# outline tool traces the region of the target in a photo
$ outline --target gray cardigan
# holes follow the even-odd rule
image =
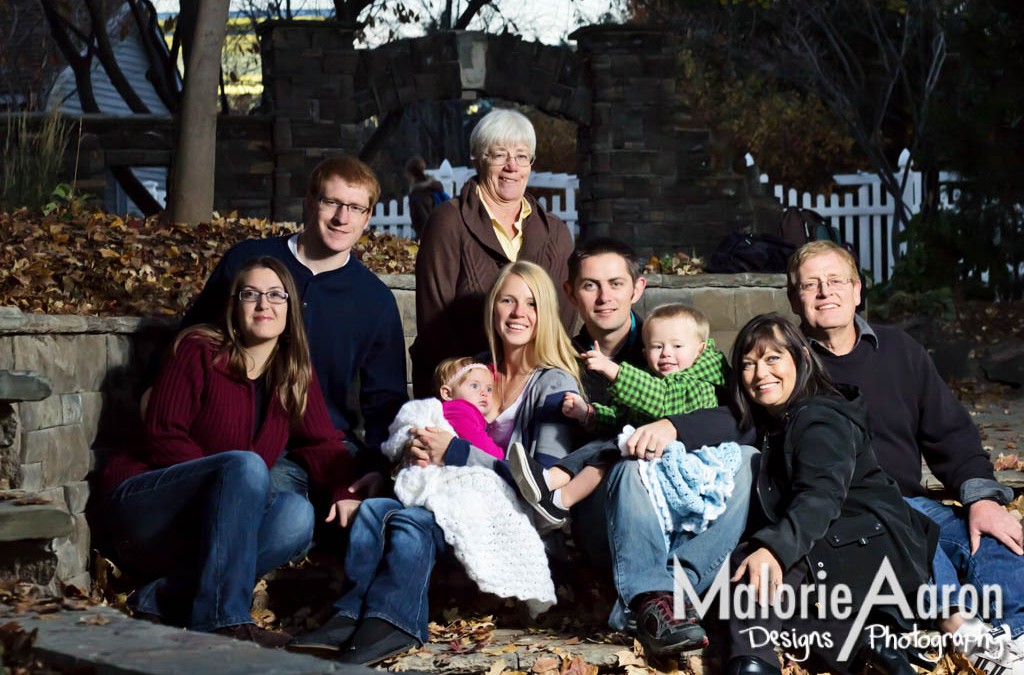
[[[575,447],[578,425],[560,412],[565,392],[579,393],[578,385],[570,374],[558,368],[537,369],[524,388],[523,399],[516,416],[510,443],[522,443],[529,454],[546,467],[552,466],[563,458]],[[482,466],[493,469],[500,460],[462,439],[455,438],[450,444],[445,456],[445,464],[451,466]]]

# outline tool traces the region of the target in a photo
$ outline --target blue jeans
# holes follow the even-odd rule
[[[444,535],[430,511],[416,507],[406,507],[396,500],[387,498],[374,498],[362,502],[350,527],[349,540],[344,566],[346,580],[343,594],[334,606],[337,614],[353,619],[379,618],[388,622],[424,643],[428,640],[428,595],[430,576],[437,556],[445,547]]]
[[[676,557],[695,591],[701,593],[707,590],[719,569],[740,540],[746,525],[754,472],[753,463],[758,454],[753,447],[743,446],[742,462],[735,476],[735,487],[724,512],[701,534],[675,532],[667,551],[660,524],[638,470],[636,461],[623,461],[612,466],[598,491],[573,509],[574,535],[594,564],[610,564],[617,593],[617,602],[608,621],[611,627],[620,631],[625,627],[630,603],[641,594],[651,592],[673,592],[672,560]]]
[[[993,537],[983,535],[978,551],[971,556],[966,509],[947,506],[926,497],[914,497],[906,500],[911,506],[934,521],[940,528],[939,545],[954,568],[963,576],[965,583],[976,587],[979,597],[983,597],[983,586],[1000,586],[1002,593],[1002,617],[984,617],[994,625],[1007,624],[1014,638],[1024,635],[1024,557],[1017,555]]]
[[[270,486],[270,472],[262,458],[250,451],[229,451],[144,473],[125,480],[109,497],[106,514],[117,549],[125,564],[151,580],[137,590],[130,602],[133,610],[159,615],[165,622],[203,631],[252,622],[249,611],[255,578],[302,555],[308,548],[313,532],[313,507],[303,495],[295,492],[274,492]]]

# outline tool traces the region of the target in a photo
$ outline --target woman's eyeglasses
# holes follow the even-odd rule
[[[253,304],[258,302],[261,296],[265,296],[267,300],[270,304],[282,304],[286,303],[289,297],[288,293],[282,290],[274,289],[266,292],[262,292],[252,289],[244,289],[238,292],[238,298],[240,302],[248,304]]]
[[[531,166],[534,162],[536,158],[525,154],[518,154],[511,156],[509,152],[499,151],[497,152],[488,152],[483,155],[487,160],[488,164],[492,166],[504,165],[508,163],[511,157],[517,165],[521,167],[526,167]]]

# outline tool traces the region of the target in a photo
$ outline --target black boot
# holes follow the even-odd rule
[[[912,667],[905,654],[900,650],[884,645],[875,647],[866,645],[861,648],[853,662],[858,665],[854,672],[858,672],[862,669],[869,673],[883,675],[916,675],[917,671]]]
[[[754,656],[739,656],[733,658],[728,662],[727,671],[727,675],[781,675],[781,671],[778,665],[774,665]]]

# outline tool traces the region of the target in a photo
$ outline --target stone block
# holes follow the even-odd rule
[[[791,319],[796,318],[790,308],[786,293],[782,289],[762,288],[743,288],[736,291],[736,314],[737,328],[741,328],[750,319],[759,314],[770,312],[777,312]]]
[[[17,335],[14,340],[14,355],[17,369],[35,371],[49,377],[55,393],[66,393],[82,391],[99,391],[107,370],[106,335]]]
[[[112,369],[120,367],[131,367],[134,353],[132,339],[126,335],[106,335],[106,350],[107,368]]]
[[[57,558],[57,565],[56,574],[59,581],[74,578],[87,570],[89,560],[90,544],[90,529],[83,513],[74,517],[73,528],[69,536],[57,540],[54,547]]]
[[[26,463],[41,463],[43,471],[43,482],[46,487],[63,485],[69,483],[83,480],[91,467],[92,455],[81,424],[77,424],[26,432],[22,436],[22,461]]]
[[[14,369],[13,338],[0,334],[0,369],[5,370],[10,370]]]
[[[24,316],[19,308],[11,306],[2,306],[0,309],[0,330],[17,330],[21,328]]]
[[[727,360],[731,358],[732,347],[734,343],[739,331],[733,330],[724,330],[720,331],[711,331],[710,337],[714,339],[716,348],[724,354]]]
[[[415,337],[417,331],[416,320],[415,293],[410,291],[393,291],[398,307],[403,327],[403,334],[410,337]]]
[[[62,421],[65,425],[81,423],[83,419],[82,402],[82,394],[74,393],[70,394],[65,394],[60,396],[62,415]]]
[[[15,505],[13,500],[0,502],[0,541],[8,542],[37,539],[45,540],[66,536],[72,532],[74,521],[65,509],[63,503],[59,505],[47,504],[35,504]]]
[[[70,513],[74,515],[77,515],[85,512],[90,493],[90,487],[88,482],[84,481],[79,481],[63,486],[64,496],[64,500]]]
[[[53,578],[56,570],[57,560],[52,547],[52,541],[48,540],[33,539],[7,542],[0,550],[0,581],[19,581],[28,582],[45,586],[49,585]]]
[[[47,378],[35,372],[22,372],[6,370],[0,370],[0,401],[39,401],[51,395],[52,388]]]
[[[28,463],[22,462],[20,466],[20,478],[16,485],[11,486],[30,491],[42,489],[44,485],[43,467],[41,462]]]
[[[735,289],[695,289],[693,293],[693,306],[700,310],[706,315],[713,330],[733,330],[737,329],[736,314]]]
[[[79,395],[81,400],[81,422],[86,441],[89,446],[92,446],[99,434],[99,429],[104,405],[103,394],[96,392],[85,392]],[[134,416],[138,417],[137,406],[132,406]]]
[[[31,431],[63,425],[63,414],[61,396],[57,395],[46,398],[40,401],[24,402],[20,404],[19,409],[22,430]]]
[[[685,289],[648,288],[645,292],[641,299],[635,306],[638,312],[641,316],[645,316],[654,308],[661,305],[671,303],[678,303],[693,307],[693,291]]]

